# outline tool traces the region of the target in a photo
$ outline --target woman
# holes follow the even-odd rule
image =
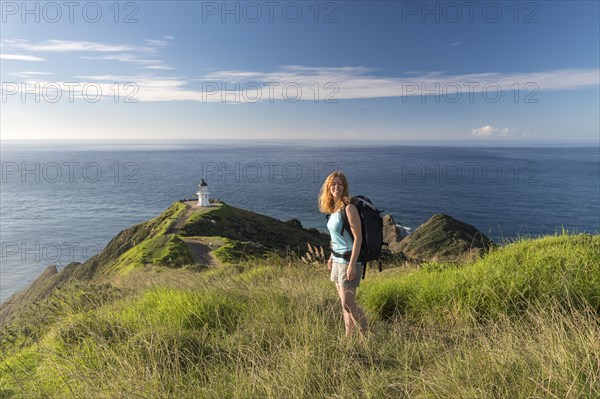
[[[344,321],[347,336],[352,334],[358,324],[361,332],[366,331],[366,320],[364,312],[355,302],[356,290],[360,283],[360,277],[362,273],[362,264],[358,261],[362,240],[361,222],[356,206],[350,202],[349,188],[346,178],[342,172],[337,171],[330,174],[325,180],[319,194],[319,208],[322,213],[330,214],[327,225],[331,238],[332,251],[338,254],[351,253],[349,259],[332,254],[327,263],[328,268],[331,272],[331,280],[335,282],[342,307]],[[350,232],[342,228],[343,225],[341,211],[345,207],[350,228]]]

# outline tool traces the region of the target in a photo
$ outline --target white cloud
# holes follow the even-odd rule
[[[306,67],[294,65],[282,67],[278,70],[269,72],[230,70],[211,72],[199,78],[205,81],[238,82],[242,83],[250,81],[259,82],[277,82],[281,85],[292,82],[299,84],[307,92],[314,89],[315,82],[322,86],[329,83],[335,88],[335,99],[356,99],[437,95],[450,101],[460,98],[467,102],[471,98],[493,101],[497,95],[512,96],[517,87],[534,99],[537,92],[545,90],[564,90],[600,86],[600,74],[598,69],[578,69],[506,74],[490,72],[473,74],[449,75],[438,71],[405,77],[382,76],[370,74],[371,69],[363,67]]]
[[[10,48],[33,53],[56,52],[61,53],[70,52],[99,53],[102,55],[85,55],[80,57],[84,59],[97,60],[107,60],[132,63],[140,65],[142,69],[165,70],[170,70],[175,68],[165,64],[161,60],[148,58],[148,54],[156,55],[157,51],[169,44],[168,40],[144,40],[146,46],[137,46],[126,44],[111,44],[87,41],[53,40],[47,40],[43,42],[33,43],[27,40],[18,39],[12,40],[7,39],[0,42],[3,48]],[[3,54],[2,59],[30,61],[44,61],[45,59],[37,55],[25,55]]]
[[[598,85],[598,71],[589,69],[567,71],[563,70],[533,74],[515,75],[502,75],[495,73],[485,73],[466,75],[453,75],[425,74],[420,77],[397,78],[367,75],[369,69],[364,67],[305,67],[295,65],[283,67],[276,71],[269,72],[234,70],[215,71],[195,79],[163,77],[151,74],[133,75],[116,80],[100,77],[86,77],[92,81],[135,82],[139,87],[139,101],[192,101],[238,103],[289,100],[298,97],[298,101],[317,101],[413,96],[422,95],[432,95],[428,91],[437,86],[449,85],[440,94],[453,97],[452,88],[460,87],[458,82],[468,82],[472,89],[485,86],[485,82],[493,82],[499,90],[507,90],[512,97],[516,82],[533,82],[537,76],[546,83],[537,90],[548,90],[571,89]],[[522,136],[527,133],[508,128],[496,128],[490,125],[471,130],[473,136]],[[144,65],[145,69],[158,70],[165,69],[164,65],[148,63]],[[134,62],[135,58],[129,58],[123,54],[120,60]],[[469,93],[462,93],[463,101],[468,101]],[[474,96],[482,97],[484,93],[475,91]],[[110,59],[118,59],[113,54]],[[504,98],[509,98],[508,92]]]
[[[94,56],[83,56],[82,59],[97,60],[112,60],[121,62],[125,62],[137,64],[142,66],[142,68],[150,69],[165,70],[169,70],[174,69],[174,67],[162,64],[162,61],[155,59],[138,58],[138,57],[131,54],[108,54],[110,55]]]
[[[480,137],[516,137],[537,136],[536,133],[531,134],[528,130],[520,131],[515,128],[511,128],[507,127],[503,128],[497,128],[491,125],[486,125],[479,128],[472,129],[471,136]]]
[[[506,73],[488,72],[452,75],[439,71],[423,72],[411,71],[401,76],[383,76],[379,70],[362,66],[319,66],[285,65],[270,71],[216,70],[197,77],[170,78],[153,75],[142,80],[147,87],[140,86],[140,93],[146,92],[151,94],[141,96],[141,101],[220,101],[224,98],[233,98],[238,102],[285,100],[284,88],[292,86],[293,91],[301,92],[300,100],[313,101],[383,98],[395,98],[434,95],[448,101],[489,101],[500,94],[503,100],[513,97],[516,88],[534,98],[539,91],[550,90],[565,90],[600,86],[600,74],[598,69],[575,69],[518,73]],[[127,44],[113,44],[85,41],[48,40],[40,43],[32,43],[26,40],[2,40],[2,46],[35,52],[92,52],[97,54],[82,55],[82,59],[107,60],[136,64],[143,70],[157,72],[175,68],[148,54],[156,54],[173,39],[165,35],[164,40],[145,40],[145,46],[135,46]],[[44,61],[37,55],[12,55],[2,54],[3,59],[15,59],[33,61]],[[487,131],[474,129],[478,135],[494,134],[508,136],[516,134],[510,130]],[[210,84],[210,93],[203,93],[199,82]],[[125,81],[137,81],[141,75],[132,75]]]
[[[168,45],[168,41],[162,40],[158,40],[146,39],[145,42],[151,46],[156,47],[165,47]]]
[[[490,136],[495,133],[498,132],[498,129],[490,125],[485,125],[485,126],[475,129],[473,129],[471,135],[476,136],[481,136],[485,137]]]
[[[160,40],[144,40],[150,46],[138,46],[126,44],[114,44],[86,41],[58,40],[47,40],[43,42],[33,43],[26,40],[19,39],[15,40],[1,40],[2,47],[19,49],[32,52],[116,52],[139,51],[154,51],[158,48],[166,46],[168,42]]]
[[[21,61],[38,62],[45,61],[45,59],[41,57],[28,55],[18,54],[9,54],[1,53],[0,55],[0,59],[3,60],[12,60]]]
[[[226,89],[234,84],[254,83],[268,90],[264,83],[271,82],[273,87],[280,88],[290,84],[300,88],[303,100],[326,99],[344,100],[348,99],[393,98],[435,95],[448,102],[480,100],[492,102],[499,96],[504,100],[513,96],[516,89],[534,99],[540,90],[566,90],[600,86],[600,71],[596,69],[569,69],[520,73],[509,73],[487,72],[468,74],[447,74],[442,71],[420,72],[413,71],[402,76],[383,76],[379,71],[363,66],[319,66],[285,65],[269,71],[228,70],[214,71],[198,77],[188,77],[178,81],[177,85],[167,85],[172,91],[165,93],[165,98],[187,100],[192,92],[202,97],[202,92],[191,88],[198,82],[226,83]],[[147,54],[155,54],[170,43],[173,38],[165,35],[161,40],[146,39],[143,46],[85,41],[51,40],[35,43],[24,40],[2,40],[2,48],[12,48],[36,53],[51,52],[90,52],[99,54],[82,56],[87,59],[108,60],[137,64],[141,69],[155,71],[176,69]],[[44,61],[38,54],[17,55],[2,55],[3,59]],[[248,94],[260,95],[259,91],[250,89]],[[273,99],[280,100],[284,97],[281,92]],[[159,80],[170,81],[170,78],[155,77]],[[452,42],[451,47],[462,43]],[[216,94],[226,94],[220,91]],[[512,134],[507,130],[506,135]]]
[[[7,73],[8,75],[22,78],[29,79],[34,77],[47,75],[51,75],[54,73],[49,72],[29,71],[24,71],[20,72],[17,72]]]
[[[172,70],[176,68],[170,66],[164,65],[148,65],[141,67],[145,69],[162,70]]]

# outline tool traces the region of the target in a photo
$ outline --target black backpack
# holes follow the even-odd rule
[[[379,265],[379,271],[382,270],[380,259],[382,252],[382,246],[387,244],[383,242],[383,219],[380,214],[384,211],[379,211],[373,204],[370,199],[365,196],[353,196],[350,202],[356,206],[361,220],[362,236],[362,241],[361,250],[358,259],[363,265],[363,273],[362,278],[364,279],[368,262],[373,261],[378,261]],[[345,229],[352,235],[347,216],[345,206],[341,212],[343,225],[341,231],[342,235]],[[349,260],[352,252],[350,251],[343,254],[333,253],[337,256]]]

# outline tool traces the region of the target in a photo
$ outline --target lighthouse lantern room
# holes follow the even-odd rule
[[[206,183],[203,178],[201,182],[199,185],[198,192],[197,191],[198,199],[198,205],[196,206],[203,207],[209,207],[210,205],[208,195],[209,194],[208,189],[207,183]]]

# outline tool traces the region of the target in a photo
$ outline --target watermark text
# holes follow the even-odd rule
[[[497,183],[508,180],[515,183],[532,183],[539,182],[540,178],[540,170],[538,165],[533,162],[518,162],[507,164],[496,162],[489,162],[483,163],[475,161],[466,161],[464,162],[404,162],[400,165],[402,182],[419,182],[423,184],[432,183],[447,183],[451,184],[460,183]]]
[[[104,179],[116,183],[138,183],[138,177],[139,165],[134,162],[127,162],[123,163],[117,162],[104,166],[97,162],[38,162],[17,162],[3,161],[1,164],[1,179],[2,183],[57,183],[61,182],[74,183],[98,183]]]
[[[201,17],[202,23],[216,22],[225,23],[258,23],[263,22],[274,23],[278,22],[293,23],[297,23],[303,21],[311,21],[314,23],[325,23],[330,24],[339,22],[339,3],[334,1],[313,1],[311,2],[299,1],[203,1],[201,7]]]
[[[201,168],[202,174],[202,178],[207,181],[223,183],[223,184],[234,183],[294,183],[310,181],[316,182],[320,182],[333,171],[339,170],[339,166],[334,162],[303,164],[295,162],[270,162],[248,162],[244,163],[240,162],[231,163],[221,162],[203,162]]]
[[[96,103],[103,99],[109,99],[116,103],[136,103],[140,100],[136,98],[139,88],[137,84],[133,82],[122,83],[114,82],[115,83],[76,82],[3,82],[1,86],[2,96],[2,103],[7,103],[8,101],[33,102],[38,103],[42,102],[49,103],[67,102],[72,103],[77,99],[82,99],[86,102],[91,103]]]
[[[18,22],[23,23],[48,23],[52,24],[61,23],[77,23],[82,22],[94,24],[103,21],[111,21],[115,23],[138,23],[139,3],[130,1],[126,2],[107,2],[101,1],[97,2],[93,1],[89,2],[71,1],[51,1],[47,2],[33,1],[2,1],[0,5],[1,17],[2,23]]]
[[[67,242],[33,242],[19,242],[3,241],[0,246],[0,258],[3,263],[16,261],[21,262],[52,264],[59,266],[65,266],[70,263],[85,260],[99,253],[102,248],[99,244],[91,243]]]

